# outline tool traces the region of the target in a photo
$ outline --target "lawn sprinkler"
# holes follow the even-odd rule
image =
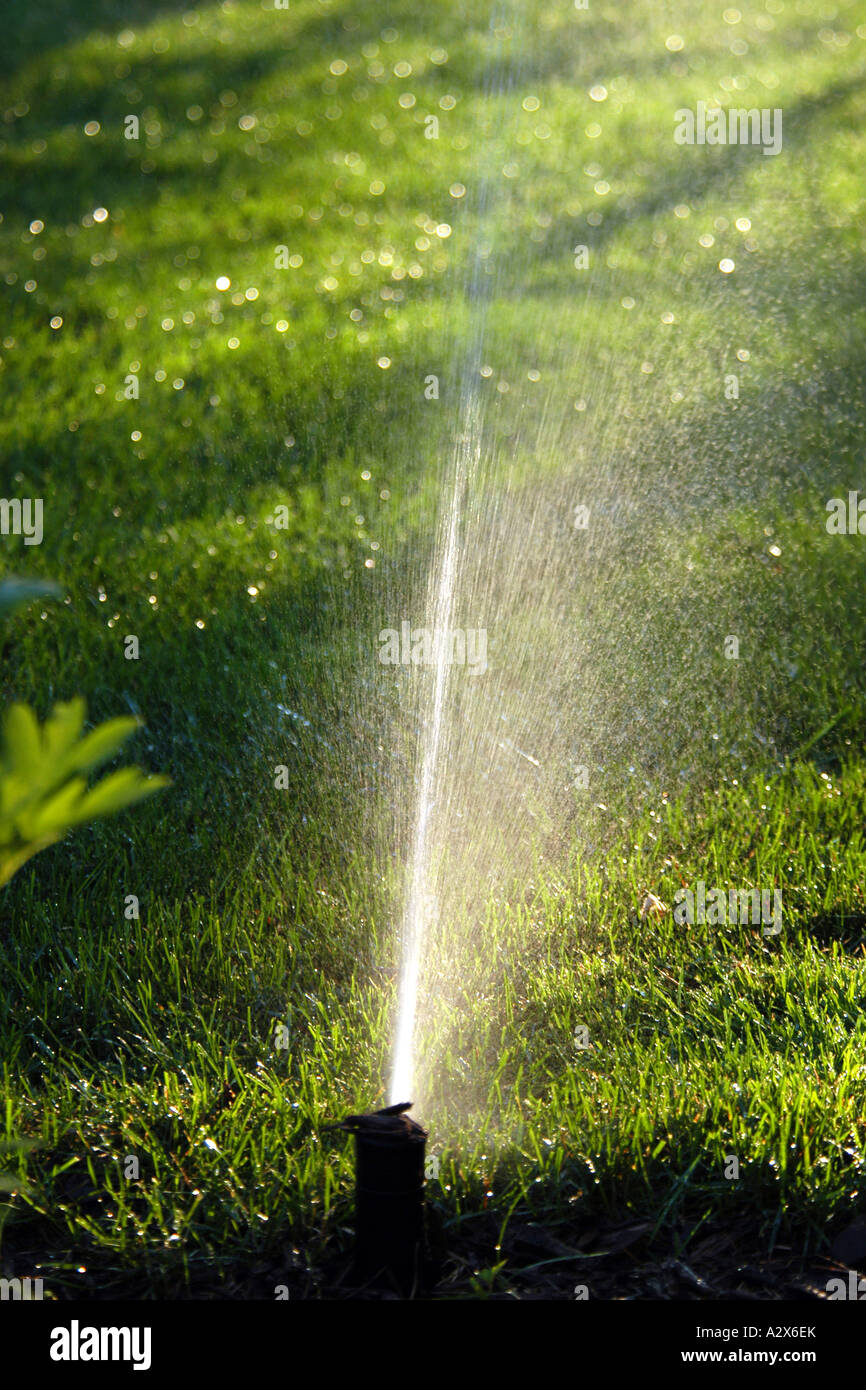
[[[406,1113],[412,1105],[409,1101],[367,1114],[347,1116],[334,1127],[350,1132],[355,1136],[356,1162],[356,1240],[354,1276],[366,1284],[396,1286],[404,1297],[418,1290],[425,1281],[424,1196],[426,1130]]]

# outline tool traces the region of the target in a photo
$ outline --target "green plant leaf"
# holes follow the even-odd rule
[[[86,735],[62,760],[63,775],[73,771],[89,771],[113,756],[132,733],[141,725],[141,721],[135,717],[127,716],[108,721]]]
[[[4,886],[26,862],[44,849],[57,842],[62,836],[56,835],[41,841],[33,842],[7,849],[0,850],[0,887]]]
[[[85,792],[86,782],[83,777],[77,777],[21,815],[16,822],[21,840],[42,840],[47,837],[56,838],[64,833],[67,828],[76,822],[78,810]]]
[[[83,698],[78,697],[68,702],[60,702],[55,705],[43,728],[43,748],[46,759],[57,762],[73,745],[80,736],[83,729],[86,713],[86,705]]]
[[[0,582],[0,615],[11,612],[36,598],[57,598],[61,596],[61,591],[56,584],[46,581],[10,577]]]
[[[57,704],[43,727],[27,704],[13,704],[4,715],[0,756],[0,887],[7,882],[31,857],[62,838],[71,828],[91,819],[119,811],[149,796],[170,782],[167,777],[148,777],[137,767],[119,769],[88,790],[84,774],[114,756],[141,721],[128,715],[110,720],[81,738],[86,709],[83,699]]]
[[[146,777],[138,767],[129,767],[110,774],[84,796],[76,814],[76,822],[113,813],[137,802],[170,783],[170,779],[163,776]]]
[[[3,763],[11,770],[25,774],[33,774],[42,765],[42,746],[38,722],[34,713],[28,705],[21,703],[11,705],[6,713],[3,725]]]

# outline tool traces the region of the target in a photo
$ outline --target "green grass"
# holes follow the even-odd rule
[[[863,768],[849,765],[830,780],[801,764],[770,782],[725,789],[698,807],[658,806],[625,831],[614,817],[607,833],[607,873],[585,866],[488,914],[475,937],[475,952],[429,1038],[431,1151],[440,1159],[439,1177],[428,1188],[458,1253],[463,1229],[485,1209],[502,1221],[484,1251],[492,1266],[511,1223],[541,1220],[564,1233],[597,1218],[649,1216],[684,1254],[706,1220],[761,1228],[764,1239],[820,1250],[828,1224],[856,1200],[864,1168],[863,1087]],[[3,961],[11,999],[28,1001],[4,1012],[9,1132],[40,1132],[44,1147],[27,1164],[34,1186],[25,1199],[28,1218],[6,1228],[14,1246],[36,1254],[49,1286],[107,1293],[238,1290],[266,1296],[264,1269],[309,1292],[315,1281],[287,1251],[288,1237],[314,1268],[331,1246],[345,1249],[352,1169],[347,1143],[323,1131],[326,1119],[374,1099],[370,1081],[388,1062],[392,947],[369,889],[338,896],[288,875],[278,846],[238,895],[155,907],[126,927],[90,916],[90,931],[61,930],[32,899]],[[703,877],[716,886],[773,883],[783,890],[784,928],[775,938],[752,926],[679,927],[671,920],[636,922],[636,905],[648,887],[670,904],[677,888]],[[738,1181],[723,1176],[731,1153],[741,1162]],[[139,1158],[139,1180],[123,1176],[128,1155]],[[289,1050],[276,1046],[276,1023],[288,1025]],[[575,1044],[580,1025],[588,1027],[588,1049]]]
[[[304,0],[277,14],[249,2],[191,8],[92,1],[17,12],[2,63],[2,148],[8,179],[0,232],[3,495],[45,497],[44,545],[3,537],[0,569],[57,580],[66,599],[11,619],[2,630],[3,694],[38,708],[82,693],[94,722],[131,712],[146,719],[131,756],[174,782],[148,805],[46,851],[5,890],[0,928],[0,1138],[38,1138],[25,1163],[30,1185],[0,1208],[3,1260],[60,1295],[270,1295],[281,1281],[303,1296],[329,1289],[351,1240],[351,1153],[323,1125],[378,1100],[388,1063],[414,724],[370,660],[372,634],[421,594],[478,304],[464,290],[479,239],[493,246],[483,350],[484,459],[474,486],[479,518],[542,517],[532,543],[561,577],[573,500],[589,497],[605,531],[551,607],[539,565],[526,564],[524,608],[499,614],[503,635],[593,630],[588,660],[550,659],[549,704],[576,719],[592,790],[556,803],[556,845],[534,867],[451,906],[424,1000],[423,1112],[441,1168],[429,1191],[450,1253],[442,1287],[458,1295],[526,1288],[538,1256],[522,1255],[511,1236],[537,1222],[569,1243],[595,1222],[645,1221],[638,1254],[647,1267],[720,1226],[742,1232],[743,1248],[819,1253],[857,1205],[864,1175],[864,563],[861,538],[826,535],[824,502],[862,484],[864,272],[862,243],[866,10],[842,2],[830,27],[817,4],[755,6],[733,24],[691,0],[669,18],[636,5],[526,4],[511,85],[484,87],[492,41],[485,7],[390,5],[387,14]],[[782,935],[637,919],[640,901],[697,882],[783,889]],[[712,95],[784,108],[785,151],[679,149],[670,137],[674,110]],[[591,275],[573,270],[574,244],[591,245]],[[743,660],[725,662],[720,643],[739,633]],[[122,139],[126,114],[141,116],[141,140]],[[740,374],[740,399],[723,399],[723,376]],[[441,377],[441,402],[423,399],[429,372]],[[140,636],[141,660],[123,659],[128,633]],[[289,767],[289,791],[274,790],[274,765]],[[439,141],[422,136],[428,112],[440,118]],[[724,1178],[725,1155],[740,1157],[740,1179]],[[139,400],[123,399],[127,374],[139,376]],[[549,761],[565,755],[552,717]],[[124,919],[126,895],[139,897],[140,920]],[[276,245],[300,260],[278,270]]]

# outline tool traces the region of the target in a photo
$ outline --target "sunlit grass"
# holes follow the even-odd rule
[[[854,766],[828,779],[802,764],[768,784],[733,788],[690,808],[660,807],[627,829],[611,816],[605,873],[582,866],[558,886],[526,890],[522,900],[490,909],[470,951],[459,951],[451,997],[431,1003],[423,1054],[429,1087],[422,1106],[440,1168],[428,1191],[446,1231],[481,1209],[518,1221],[541,1216],[561,1232],[601,1215],[648,1214],[659,1228],[696,1231],[705,1219],[758,1223],[766,1237],[818,1249],[826,1222],[853,1200],[863,1177],[863,773]],[[16,1049],[7,1012],[5,1072],[11,1130],[42,1132],[42,1148],[27,1161],[32,1190],[16,1207],[36,1219],[47,1281],[90,1286],[61,1268],[76,1250],[105,1288],[136,1288],[145,1271],[153,1289],[216,1288],[236,1261],[285,1261],[288,1231],[298,1249],[344,1248],[352,1169],[350,1152],[323,1129],[330,1117],[375,1101],[375,1075],[385,1075],[396,960],[362,861],[348,867],[340,894],[312,889],[276,856],[223,912],[205,899],[147,910],[147,921],[65,934],[35,910],[4,954],[5,978],[31,1011],[25,1049]],[[670,919],[637,921],[637,908],[648,887],[671,904],[676,888],[702,877],[719,886],[776,883],[783,892],[784,926],[779,937],[764,937],[760,927],[679,927]],[[724,1178],[728,1156],[739,1157],[740,1178]],[[129,1156],[139,1159],[139,1180],[123,1176]],[[289,1029],[286,1051],[275,1041],[278,1022]]]
[[[332,1251],[347,1249],[351,1158],[323,1123],[376,1102],[388,1068],[402,873],[399,830],[409,787],[377,785],[379,728],[366,707],[377,689],[357,650],[423,573],[477,303],[464,290],[480,238],[493,247],[481,386],[490,459],[478,487],[562,508],[564,469],[580,468],[627,517],[592,574],[635,601],[596,640],[600,698],[611,722],[586,730],[584,755],[601,769],[590,796],[576,800],[574,857],[450,920],[445,976],[426,1001],[422,1109],[441,1168],[429,1190],[452,1242],[493,1213],[488,1262],[507,1223],[538,1215],[561,1231],[600,1214],[645,1216],[665,1249],[707,1220],[756,1221],[763,1238],[815,1249],[862,1185],[863,561],[857,538],[827,537],[824,506],[862,473],[863,57],[856,5],[839,4],[831,42],[815,7],[728,24],[695,2],[680,7],[683,49],[666,48],[669,25],[636,6],[528,6],[512,86],[485,93],[489,16],[455,5],[391,5],[387,16],[301,0],[279,15],[252,3],[202,6],[83,4],[28,10],[3,70],[3,156],[13,182],[1,210],[3,495],[45,497],[46,543],[32,549],[4,538],[3,569],[56,579],[69,601],[18,617],[4,631],[4,692],[39,706],[82,692],[96,720],[134,711],[147,719],[134,755],[175,782],[159,803],[51,849],[6,892],[0,939],[0,1049],[7,1134],[40,1138],[3,1233],[9,1249],[39,1257],[48,1286],[107,1292],[214,1292],[230,1280],[268,1297],[293,1241],[296,1286],[312,1292]],[[782,886],[787,914],[781,938],[636,919],[640,899],[697,881]],[[785,152],[680,150],[670,138],[674,110],[717,92],[785,109]],[[616,720],[639,731],[639,749],[604,743]],[[724,662],[721,639],[739,631],[747,662]],[[576,244],[591,246],[591,277],[573,269]],[[124,634],[140,635],[141,661],[123,659]],[[441,376],[441,404],[424,400],[427,373]],[[123,140],[126,114],[140,114],[141,140]],[[289,766],[290,792],[274,789],[274,765]],[[725,1154],[740,1156],[741,1179],[724,1179]],[[723,399],[727,373],[740,374],[740,399]],[[139,896],[141,920],[124,920],[125,895]],[[440,119],[439,141],[423,138],[425,113]],[[578,614],[598,597],[590,584],[575,594]],[[815,761],[781,772],[797,749]],[[300,263],[277,269],[278,244]]]

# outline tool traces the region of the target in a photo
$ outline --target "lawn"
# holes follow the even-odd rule
[[[44,850],[5,888],[0,933],[0,1137],[37,1140],[0,1212],[0,1273],[41,1276],[50,1297],[344,1296],[352,1223],[352,1146],[325,1127],[345,1113],[384,1105],[428,673],[381,665],[376,634],[424,617],[439,516],[464,447],[470,459],[461,513],[460,622],[490,631],[490,672],[454,685],[438,799],[437,917],[422,980],[416,1112],[430,1131],[427,1193],[444,1297],[531,1297],[715,1296],[821,1286],[832,1242],[861,1211],[866,1159],[863,960],[866,941],[866,565],[863,536],[827,533],[827,503],[863,486],[866,7],[772,0],[744,9],[531,0],[516,5],[292,3],[59,0],[49,8],[10,6],[0,70],[4,180],[0,223],[2,496],[45,499],[43,544],[0,535],[0,573],[56,581],[62,595],[2,620],[3,701],[28,700],[43,719],[55,701],[86,696],[90,721],[139,715],[131,758],[173,782],[145,803]],[[783,151],[675,144],[674,112],[708,99],[784,112]],[[783,925],[677,922],[675,894],[696,885],[781,891]]]

